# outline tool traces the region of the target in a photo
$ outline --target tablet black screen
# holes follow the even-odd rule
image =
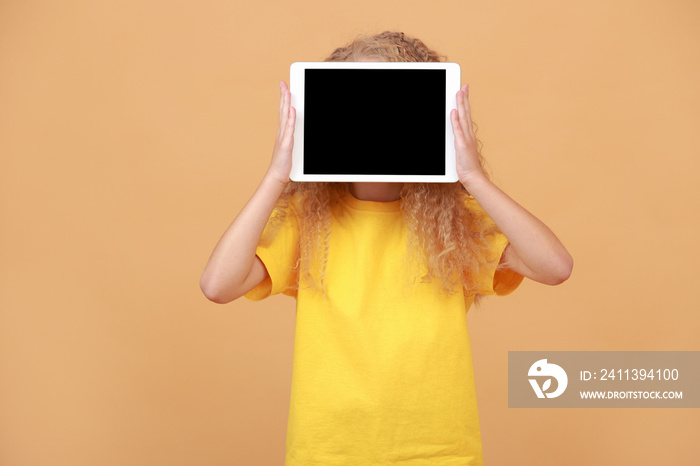
[[[383,175],[445,175],[445,125],[446,121],[445,94],[445,70],[420,69],[415,70],[365,69],[307,69],[305,73],[304,132],[304,174]]]

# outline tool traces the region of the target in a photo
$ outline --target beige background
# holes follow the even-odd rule
[[[116,2],[3,0],[0,9],[0,465],[282,465],[293,348],[294,300],[278,296],[257,304],[244,300],[221,306],[207,302],[198,289],[198,278],[216,241],[252,193],[269,163],[276,127],[279,80],[287,80],[291,61],[321,59],[359,33],[402,29],[462,65],[463,81],[470,84],[473,117],[497,183],[556,232],[576,259],[572,279],[557,288],[528,282],[510,297],[491,298],[469,315],[485,456],[487,465],[698,464],[697,434],[700,424],[697,410],[629,409],[507,409],[507,351],[512,350],[700,350],[697,277],[700,197],[698,188],[700,107],[700,4],[695,1],[354,1],[128,1]]]

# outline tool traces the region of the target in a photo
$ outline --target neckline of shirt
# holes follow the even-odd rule
[[[347,195],[341,199],[353,209],[360,210],[378,212],[399,212],[401,199],[393,201],[385,202],[362,200],[356,198],[351,193],[347,193]]]

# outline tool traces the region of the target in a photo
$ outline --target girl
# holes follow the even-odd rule
[[[455,138],[458,183],[300,183],[289,181],[295,117],[287,85],[280,84],[279,128],[270,165],[258,188],[217,244],[200,280],[206,298],[224,304],[244,295],[254,301],[282,292],[297,299],[297,308],[291,397],[287,434],[286,465],[482,465],[481,441],[466,313],[477,296],[511,293],[525,277],[553,286],[568,279],[573,260],[551,230],[492,183],[484,171],[470,115],[467,84],[456,93],[457,108],[452,110],[451,123]],[[326,61],[444,61],[421,41],[399,33],[387,32],[371,37],[362,37],[332,53]],[[339,134],[339,144],[352,134]]]

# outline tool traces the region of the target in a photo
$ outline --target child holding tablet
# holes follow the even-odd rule
[[[294,358],[285,465],[474,465],[483,463],[480,432],[466,313],[476,297],[511,293],[525,277],[553,286],[568,279],[574,261],[551,230],[492,183],[485,174],[470,116],[467,84],[458,91],[451,121],[455,141],[458,183],[293,182],[289,180],[296,113],[286,84],[280,83],[279,127],[270,165],[258,188],[219,241],[203,273],[200,285],[206,297],[221,304],[243,296],[256,301],[280,292],[294,297],[297,302]],[[336,49],[326,61],[440,61],[444,59],[422,42],[399,33],[387,32],[371,37],[360,37],[348,46]],[[338,128],[338,144],[353,136]],[[396,134],[396,138],[410,138],[411,134]],[[410,118],[410,115],[394,115],[389,118]]]

